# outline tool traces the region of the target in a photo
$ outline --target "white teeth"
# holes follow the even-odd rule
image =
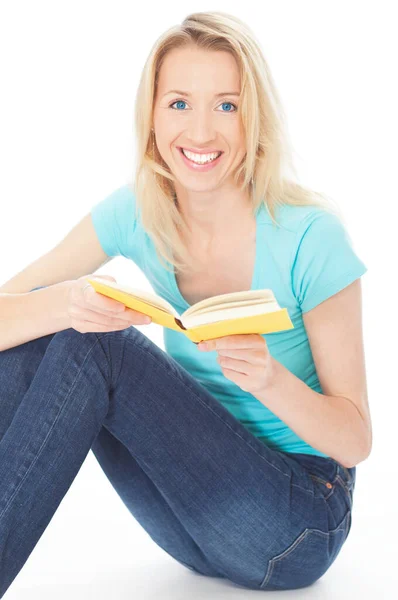
[[[200,164],[204,164],[208,162],[210,162],[216,159],[221,153],[217,152],[209,154],[201,155],[189,152],[189,151],[182,149],[183,154],[190,160],[193,162]]]

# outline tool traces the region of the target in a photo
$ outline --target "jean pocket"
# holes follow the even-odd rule
[[[342,490],[349,503],[349,507],[352,507],[353,493],[353,489],[355,485],[356,470],[355,467],[349,469],[340,464],[335,461],[336,469],[333,478],[328,480],[326,478],[314,473],[308,473],[317,486],[317,488],[321,490],[322,494],[326,500],[333,494],[336,486]]]
[[[327,532],[313,528],[307,528],[297,536],[291,544],[281,553],[272,558],[268,563],[267,572],[260,586],[261,589],[278,590],[294,589],[309,586],[321,577],[328,569],[334,561],[347,537],[351,523],[351,511],[348,511],[337,527]]]
[[[309,475],[316,485],[321,491],[326,500],[334,491],[335,486],[337,482],[338,477],[336,474],[333,479],[329,480],[313,473],[309,473]]]

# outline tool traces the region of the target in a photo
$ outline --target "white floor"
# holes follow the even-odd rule
[[[138,600],[181,600],[188,595],[191,600],[213,597],[222,598],[246,598],[258,592],[237,587],[227,581],[204,577],[187,570],[156,545],[129,513],[103,474],[94,456],[90,453],[55,515],[23,568],[6,593],[7,600],[87,599]],[[356,490],[354,517],[349,538],[329,571],[311,587],[295,591],[279,592],[278,598],[297,598],[341,600],[376,596],[382,600],[392,598],[395,594],[398,581],[395,546],[396,534],[394,494],[389,492],[389,474],[373,467],[380,464],[380,459],[371,457],[357,469],[361,471]]]

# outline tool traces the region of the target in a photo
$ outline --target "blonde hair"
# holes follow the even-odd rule
[[[137,165],[133,186],[136,199],[136,216],[140,210],[142,226],[151,238],[160,261],[168,269],[164,259],[179,271],[191,270],[191,258],[180,236],[179,231],[188,234],[187,227],[178,209],[173,183],[175,178],[157,150],[152,130],[154,101],[156,94],[160,70],[167,53],[176,48],[191,46],[210,51],[226,51],[233,55],[240,71],[241,83],[240,111],[246,143],[246,154],[234,176],[236,185],[242,179],[241,191],[249,187],[254,215],[262,202],[276,226],[275,209],[281,205],[304,206],[314,205],[333,213],[339,213],[339,207],[332,207],[327,196],[309,189],[293,180],[298,178],[293,162],[293,152],[286,128],[286,118],[269,67],[255,38],[249,27],[236,17],[226,13],[218,12],[198,12],[188,15],[180,25],[173,26],[161,35],[153,46],[144,66],[137,91],[135,109],[135,125],[137,137]]]

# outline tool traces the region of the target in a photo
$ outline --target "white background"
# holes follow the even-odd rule
[[[397,468],[393,450],[397,424],[396,347],[396,259],[398,251],[396,228],[397,96],[396,63],[392,57],[398,53],[393,1],[263,1],[228,2],[138,3],[138,11],[131,1],[12,1],[0,2],[0,169],[0,285],[57,244],[94,204],[131,178],[134,161],[133,102],[141,70],[153,43],[163,31],[194,11],[225,10],[245,21],[259,39],[284,104],[301,181],[333,197],[344,212],[356,251],[369,269],[362,279],[365,351],[374,440],[371,456],[357,467],[353,522],[349,537],[338,558],[324,577],[313,588],[283,594],[297,598],[345,598],[376,593],[381,597],[390,597],[398,582],[395,560],[397,529],[395,493]],[[182,598],[190,588],[191,597],[249,597],[251,592],[193,575],[156,546],[123,505],[90,452],[73,484],[33,552],[6,595],[11,600],[26,598],[136,598]],[[132,262],[120,256],[98,271],[131,281],[140,288],[151,290],[149,283]],[[152,323],[144,332],[163,348],[161,327]]]

